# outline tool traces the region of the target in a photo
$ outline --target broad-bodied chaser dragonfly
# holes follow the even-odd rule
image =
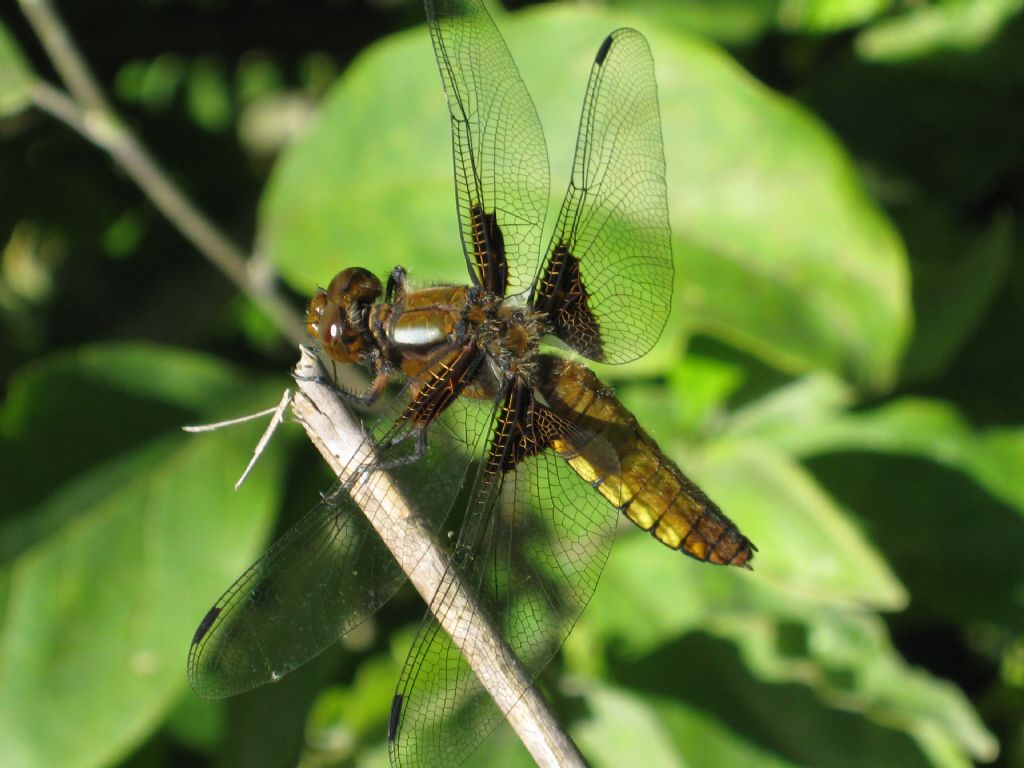
[[[372,405],[394,380],[405,385],[368,427],[375,459],[338,486],[246,572],[205,615],[193,638],[188,665],[192,688],[205,697],[227,696],[270,682],[315,656],[375,611],[404,581],[405,575],[366,521],[375,511],[355,506],[355,486],[385,475],[410,499],[435,536],[459,526],[447,565],[477,593],[478,608],[526,669],[529,684],[556,652],[590,599],[607,558],[620,513],[664,544],[705,562],[748,567],[755,548],[720,509],[666,456],[609,389],[581,362],[541,351],[541,341],[552,338],[580,356],[604,363],[625,363],[646,354],[659,337],[670,311],[673,276],[662,139],[652,56],[644,36],[632,29],[617,29],[600,44],[586,89],[570,183],[550,240],[541,245],[549,192],[548,159],[539,117],[508,50],[480,0],[426,0],[429,28],[451,117],[457,216],[471,285],[412,288],[400,267],[385,282],[360,267],[342,270],[310,303],[306,322],[326,364],[360,364],[373,379],[364,393],[345,393],[353,404]],[[440,588],[398,680],[388,735],[393,762],[402,765],[452,765],[462,761],[506,714],[491,701],[437,619],[453,609],[450,590]]]

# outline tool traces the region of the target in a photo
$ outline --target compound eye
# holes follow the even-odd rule
[[[311,300],[308,306],[305,320],[307,332],[314,338],[320,340],[319,330],[323,313],[327,305],[327,297],[326,292],[322,290],[318,290]]]
[[[363,342],[360,336],[349,324],[344,315],[340,313],[338,304],[328,303],[322,313],[316,337],[325,353],[335,361],[345,363],[357,362],[363,347]]]
[[[380,281],[370,272],[362,268],[349,268],[338,273],[332,280],[326,292],[328,299],[345,310],[354,303],[373,303],[382,295],[382,287]]]

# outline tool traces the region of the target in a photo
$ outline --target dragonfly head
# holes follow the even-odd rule
[[[327,289],[319,289],[310,302],[306,317],[306,324],[308,333],[320,343],[324,351],[334,360],[345,363],[357,363],[362,361],[368,339],[366,327],[366,309],[381,297],[382,291],[381,283],[373,274],[363,268],[349,268],[338,273],[332,280]]]

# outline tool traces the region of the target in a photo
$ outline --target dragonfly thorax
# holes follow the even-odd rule
[[[393,272],[386,291],[377,277],[363,268],[349,268],[338,273],[326,289],[318,290],[309,304],[306,320],[308,332],[320,345],[325,356],[336,362],[362,364],[375,375],[386,371],[400,370],[407,375],[415,375],[432,359],[453,347],[472,346],[488,358],[487,368],[497,381],[512,378],[532,383],[536,376],[537,354],[541,338],[550,331],[545,315],[517,297],[500,297],[481,287],[439,286],[408,290],[403,269]]]
[[[537,375],[537,356],[540,340],[549,331],[544,314],[526,306],[505,300],[499,303],[493,315],[478,326],[478,345],[487,355],[492,364],[500,373],[500,378],[515,378],[532,384]]]

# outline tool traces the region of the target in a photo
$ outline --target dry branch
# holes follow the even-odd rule
[[[479,617],[485,614],[475,607],[475,596],[447,571],[448,557],[425,526],[416,524],[414,509],[404,501],[399,490],[384,476],[372,482],[357,483],[353,491],[353,499],[362,509],[372,505],[376,513],[367,517],[424,600],[429,606],[442,582],[456,595],[450,611],[436,619],[453,639],[474,671],[533,757],[541,768],[572,768],[587,765],[576,747],[551,712],[497,631],[486,623],[465,621],[462,617]],[[305,350],[295,370],[298,390],[292,404],[293,412],[327,462],[343,481],[348,479],[351,467],[359,466],[368,456],[360,453],[360,446],[364,446],[362,428],[333,388],[312,378],[323,374],[315,355]]]

